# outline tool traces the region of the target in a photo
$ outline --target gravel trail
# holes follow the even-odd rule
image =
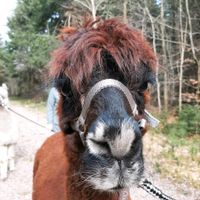
[[[18,123],[18,127],[20,135],[16,149],[16,170],[9,173],[9,177],[4,181],[0,181],[0,200],[31,200],[32,186],[32,172],[35,153],[47,137],[51,135],[49,131],[30,122],[16,115],[15,117]],[[148,178],[159,188],[165,193],[173,197],[177,200],[200,200],[200,192],[190,187],[186,184],[180,184],[174,183],[169,180],[161,178],[151,167],[148,161],[146,160],[146,173]],[[17,105],[12,106],[16,111],[41,124],[45,124],[45,114],[40,111],[36,109],[31,109],[28,107],[24,107]],[[133,200],[156,200],[156,199],[140,188],[137,188],[132,191]],[[146,159],[148,158],[148,156],[146,155]],[[144,154],[149,154],[147,152]]]

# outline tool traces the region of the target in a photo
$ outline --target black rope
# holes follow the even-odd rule
[[[155,197],[157,197],[162,200],[175,200],[174,198],[170,197],[165,194],[158,188],[154,186],[151,182],[146,179],[145,178],[139,186],[143,189],[150,194]]]

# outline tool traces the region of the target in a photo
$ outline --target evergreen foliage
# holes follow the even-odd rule
[[[186,0],[121,0],[96,0],[96,6],[98,3],[98,8],[96,8],[96,15],[106,19],[113,17],[117,17],[123,20],[127,19],[129,24],[141,30],[145,36],[151,43],[155,42],[155,49],[158,55],[160,66],[158,78],[160,85],[160,92],[161,104],[164,104],[164,91],[166,86],[169,98],[168,105],[178,105],[179,82],[181,53],[181,45],[184,45],[181,40],[180,31],[181,27],[180,22],[180,1],[182,6],[182,14],[181,14],[184,37],[186,37],[186,43],[184,55],[183,68],[182,93],[195,94],[195,101],[200,102],[200,58],[200,52],[199,47],[200,41],[200,15],[199,11],[200,5],[200,1],[192,0],[188,0],[191,19],[192,32],[190,35],[189,20],[186,7]],[[54,49],[57,44],[56,36],[60,28],[65,25],[79,26],[88,16],[92,16],[91,4],[90,0],[18,0],[17,7],[13,16],[9,20],[8,26],[10,27],[9,36],[10,40],[6,43],[0,45],[0,82],[7,81],[13,95],[24,95],[28,96],[29,91],[36,92],[42,83],[41,77],[43,74],[50,57],[50,52]],[[162,1],[164,12],[163,18],[161,21],[161,15]],[[158,101],[155,97],[154,102],[157,106]],[[163,38],[161,29],[164,26]],[[163,77],[166,71],[168,77]],[[191,34],[194,48],[192,48]],[[157,91],[154,92],[156,98]],[[91,5],[86,7],[84,5]],[[15,89],[13,90],[15,84]]]
[[[177,119],[174,123],[170,124],[166,124],[166,125],[163,130],[164,130],[164,133],[172,137],[176,137],[180,138],[188,136],[191,136],[195,134],[199,134],[200,136],[200,106],[196,105],[197,106],[191,105],[187,105],[183,107],[183,108],[178,114]]]

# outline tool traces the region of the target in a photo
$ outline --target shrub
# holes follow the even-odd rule
[[[182,111],[178,113],[177,119],[175,123],[170,124],[166,124],[163,129],[164,133],[172,136],[183,137],[190,136],[196,134],[200,134],[200,106],[196,105],[197,106],[189,105],[185,105],[182,110]]]

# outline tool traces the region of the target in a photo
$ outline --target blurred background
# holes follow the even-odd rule
[[[45,117],[46,109],[46,102],[49,89],[52,86],[47,77],[48,65],[51,51],[60,43],[55,37],[63,26],[73,26],[78,27],[88,18],[93,16],[94,20],[97,16],[105,19],[116,17],[133,27],[141,31],[146,39],[148,40],[158,57],[159,68],[157,72],[157,83],[155,87],[151,88],[152,98],[149,108],[161,121],[159,128],[150,131],[145,138],[145,154],[149,159],[155,173],[164,178],[167,178],[179,184],[184,184],[185,196],[190,196],[193,200],[199,198],[199,196],[192,197],[190,192],[200,191],[200,1],[196,0],[56,0],[11,0],[7,0],[4,5],[12,10],[6,23],[0,27],[1,31],[0,40],[0,85],[5,82],[9,89],[9,93],[13,106],[17,106],[19,110],[25,108],[32,112]],[[1,18],[7,18],[3,4],[1,7]],[[6,26],[7,33],[3,30]],[[189,192],[186,188],[192,188]]]

